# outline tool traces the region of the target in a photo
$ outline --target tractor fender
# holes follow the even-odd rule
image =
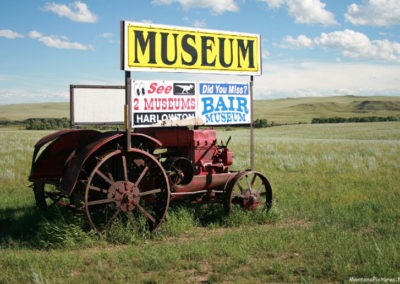
[[[72,194],[78,181],[81,170],[85,163],[92,155],[97,153],[101,154],[108,150],[124,146],[126,142],[123,138],[125,137],[125,132],[105,132],[96,140],[80,149],[69,162],[64,172],[61,182],[61,188],[68,196]],[[143,148],[143,143],[148,147],[148,151],[152,152],[156,148],[161,147],[162,143],[158,140],[150,136],[139,133],[131,133],[132,147]]]
[[[31,172],[29,178],[30,181],[45,180],[57,180],[61,178],[64,168],[64,166],[67,162],[70,156],[80,147],[87,144],[98,136],[100,132],[93,130],[66,129],[52,133],[40,139],[35,145],[32,159]]]
[[[35,162],[38,153],[43,145],[44,145],[52,141],[54,142],[55,141],[62,138],[63,137],[76,133],[91,133],[94,135],[100,132],[93,130],[86,130],[70,129],[66,129],[64,130],[57,131],[53,133],[52,133],[41,138],[34,146],[34,154],[33,159]]]

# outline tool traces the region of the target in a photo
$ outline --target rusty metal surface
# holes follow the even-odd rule
[[[82,130],[72,129],[67,129],[65,130],[61,130],[50,134],[45,136],[38,141],[35,145],[35,149],[37,147],[40,147],[49,142],[66,134],[73,132],[81,131]]]
[[[223,190],[226,185],[233,176],[233,173],[222,173],[220,174],[197,175],[195,175],[190,184],[184,185],[175,185],[172,189],[173,192],[180,193],[184,193],[193,192],[210,189],[214,189]]]
[[[96,155],[100,155],[106,151],[119,148],[122,149],[126,146],[125,144],[126,140],[123,139],[125,134],[124,132],[104,132],[96,140],[84,147],[71,158],[62,176],[61,188],[68,196],[72,193],[77,182],[83,165],[91,156],[96,154],[96,150],[101,152]],[[146,150],[161,146],[161,143],[152,137],[141,134],[132,133],[131,136],[134,142],[131,144],[137,147],[142,147]]]
[[[191,130],[185,127],[172,127],[168,128],[162,127],[158,128],[154,127],[150,128],[141,128],[134,131],[136,131],[153,137],[161,141],[163,147],[167,148],[169,154],[167,158],[184,157],[192,161],[195,168],[195,175],[202,175],[228,172],[228,166],[232,164],[233,160],[233,154],[227,147],[218,145],[217,144],[216,130],[212,129],[199,129]]]
[[[62,177],[61,186],[61,190],[65,192],[69,196],[73,190],[76,183],[78,179],[80,171],[82,170],[82,166],[87,159],[97,150],[109,142],[117,139],[123,136],[123,133],[119,132],[117,133],[109,132],[104,133],[94,141],[86,145],[70,159],[68,165],[63,173]]]
[[[40,139],[35,145],[35,149],[32,161],[32,167],[29,179],[31,181],[43,179],[59,179],[63,174],[65,165],[76,150],[96,138],[101,133],[93,130],[81,130],[71,129],[69,130],[64,130],[53,133]],[[49,143],[43,150],[39,155],[40,149],[48,143]]]

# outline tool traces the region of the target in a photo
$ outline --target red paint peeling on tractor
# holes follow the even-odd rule
[[[92,130],[82,130],[70,129],[56,132],[48,135],[39,140],[35,145],[30,176],[28,180],[32,181],[45,180],[49,179],[54,180],[59,180],[63,175],[65,166],[74,153],[83,145],[85,145],[100,135],[100,132]],[[42,147],[48,144],[45,148]]]

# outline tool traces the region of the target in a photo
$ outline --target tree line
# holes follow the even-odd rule
[[[28,119],[21,121],[0,120],[0,126],[13,126],[24,127],[28,130],[52,130],[68,128],[70,127],[70,120],[67,118],[28,118]],[[340,117],[316,118],[313,118],[311,122],[312,124],[325,123],[341,123],[364,122],[372,122],[395,121],[400,121],[400,117],[396,116],[389,116],[385,117],[375,116],[369,116],[367,117],[352,117],[348,118]],[[258,128],[263,128],[272,126],[276,126],[273,122],[269,125],[267,119],[255,119],[253,123],[253,127]]]
[[[379,116],[370,116],[366,117],[348,117],[350,118],[338,117],[318,118],[313,118],[311,122],[312,124],[325,123],[344,123],[365,122],[373,122],[394,121],[400,121],[400,117],[392,116],[381,117]]]
[[[29,130],[49,130],[58,129],[69,128],[70,126],[70,120],[67,118],[28,118],[28,119],[21,121],[0,120],[0,125],[3,126],[17,126],[24,127]]]

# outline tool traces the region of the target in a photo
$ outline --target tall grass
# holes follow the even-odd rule
[[[341,125],[302,125],[257,129],[255,133],[255,169],[265,174],[272,184],[274,195],[273,209],[267,216],[251,212],[237,212],[230,216],[223,215],[221,206],[215,205],[192,206],[172,204],[166,221],[155,235],[122,228],[112,239],[101,240],[83,225],[80,217],[67,210],[55,208],[43,215],[34,206],[33,194],[27,181],[33,144],[46,132],[0,131],[1,170],[0,189],[0,240],[1,244],[0,283],[97,282],[181,283],[210,282],[220,283],[303,282],[346,282],[353,278],[397,279],[400,275],[400,244],[397,239],[400,234],[400,193],[398,189],[400,166],[400,122]],[[219,131],[218,138],[224,141],[232,135],[230,146],[234,152],[234,169],[241,170],[249,167],[249,131],[245,130]]]

